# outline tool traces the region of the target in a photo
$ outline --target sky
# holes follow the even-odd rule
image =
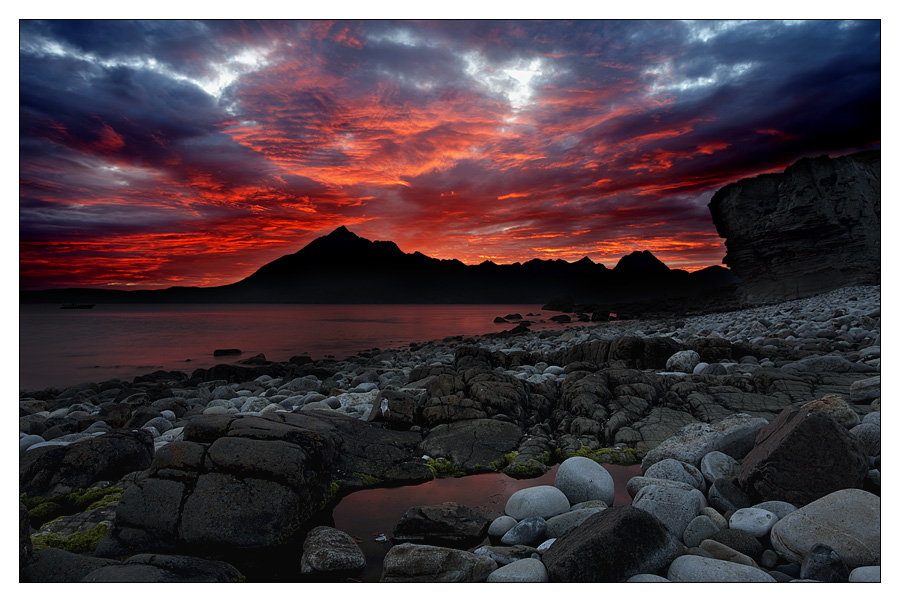
[[[801,157],[881,148],[881,23],[877,21],[611,21],[309,20],[287,21],[19,21],[19,28],[19,285],[26,290],[78,286],[121,289],[219,285],[234,282],[342,225],[367,239],[395,241],[402,250],[470,263],[589,258],[610,267],[631,251],[648,249],[670,267],[692,270],[721,263],[726,251],[706,207],[715,191],[737,179],[781,170]]]

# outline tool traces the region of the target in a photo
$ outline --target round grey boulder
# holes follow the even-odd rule
[[[683,555],[675,559],[668,568],[667,577],[671,582],[725,582],[729,583],[734,582],[777,582],[774,578],[761,569],[733,562],[693,555]]]
[[[530,545],[538,543],[544,540],[547,529],[547,521],[540,517],[532,517],[524,519],[508,531],[502,536],[501,541],[504,545],[512,546],[517,545]]]
[[[666,363],[666,370],[691,374],[696,366],[700,363],[700,355],[696,351],[690,350],[683,350],[676,353],[669,357]]]
[[[613,478],[603,466],[590,458],[577,456],[566,459],[559,467],[554,482],[554,486],[564,493],[570,504],[575,504],[591,500],[600,500],[611,506],[614,502],[615,486]]]
[[[488,529],[488,535],[492,537],[500,538],[519,523],[514,518],[505,515],[497,518],[492,521]]]
[[[760,508],[768,511],[776,515],[779,520],[798,509],[796,506],[788,502],[774,500],[758,503],[751,507],[756,508]]]
[[[487,583],[508,583],[545,582],[549,581],[547,570],[540,560],[532,558],[526,558],[501,567],[491,573],[487,579]]]
[[[881,501],[879,496],[859,489],[845,489],[827,495],[806,505],[778,521],[772,529],[770,536],[773,549],[790,562],[801,563],[814,544],[824,543],[837,552],[851,570],[856,567],[878,565],[881,553]]]
[[[706,485],[704,477],[699,469],[692,465],[673,458],[666,458],[650,466],[644,473],[644,477],[661,479],[685,483],[698,490],[705,491]]]
[[[517,491],[510,496],[505,507],[505,513],[518,521],[532,517],[539,517],[548,519],[568,511],[570,507],[569,500],[563,492],[554,486],[541,485],[528,488]]]
[[[881,566],[866,566],[864,567],[857,567],[850,572],[849,578],[849,582],[854,583],[860,582],[873,583],[881,583]]]
[[[699,515],[692,519],[684,531],[682,539],[686,546],[691,547],[698,547],[701,542],[720,530],[710,517],[703,515]]]
[[[719,451],[712,451],[704,456],[701,460],[700,465],[700,470],[707,482],[712,483],[721,478],[731,479],[735,478],[739,475],[741,467],[740,463],[730,456]]]
[[[38,435],[26,435],[20,439],[20,452],[27,450],[31,446],[36,444],[45,442],[44,438]]]

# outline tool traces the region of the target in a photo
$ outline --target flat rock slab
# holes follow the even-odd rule
[[[511,423],[488,419],[474,419],[445,424],[441,424],[432,429],[420,444],[420,452],[434,458],[443,457],[469,472],[490,470],[492,463],[502,463],[505,455],[516,448],[523,434],[521,427]]]

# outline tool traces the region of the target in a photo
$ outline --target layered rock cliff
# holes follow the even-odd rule
[[[751,303],[776,301],[804,297],[851,285],[880,283],[880,151],[867,151],[833,159],[824,156],[800,160],[787,168],[784,173],[768,174],[741,180],[717,191],[708,205],[719,235],[726,239],[727,253],[723,261],[741,279],[743,299]]]

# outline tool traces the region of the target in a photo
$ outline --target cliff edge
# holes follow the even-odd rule
[[[811,296],[845,286],[880,283],[881,242],[880,229],[880,151],[867,151],[832,159],[824,156],[799,160],[782,173],[766,174],[729,184],[715,193],[708,206],[719,235],[724,238],[727,252],[723,262],[742,280],[742,299],[749,303],[763,303]]]

